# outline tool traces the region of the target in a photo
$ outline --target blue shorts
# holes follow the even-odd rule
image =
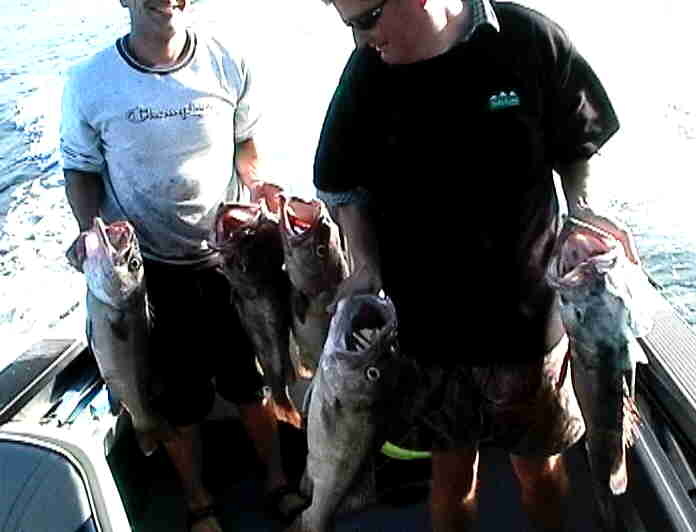
[[[212,409],[216,391],[225,399],[239,405],[262,400],[264,382],[255,362],[255,351],[240,321],[231,297],[229,285],[221,270],[215,267],[199,270],[145,260],[145,273],[149,303],[152,309],[153,323],[151,346],[153,374],[151,394],[154,408],[174,425],[185,426],[201,422]]]

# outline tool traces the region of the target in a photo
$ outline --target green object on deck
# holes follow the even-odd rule
[[[381,450],[382,453],[391,458],[402,460],[407,460],[426,459],[431,458],[431,453],[424,451],[417,451],[401,448],[387,441],[383,446]]]

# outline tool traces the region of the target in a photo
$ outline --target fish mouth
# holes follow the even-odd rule
[[[349,329],[346,333],[344,337],[346,348],[350,351],[365,351],[371,346],[380,333],[383,334],[389,330],[390,320],[381,310],[367,304],[363,304],[352,318]]]
[[[106,226],[103,221],[100,217],[96,217],[93,222],[93,229],[99,243],[99,246],[104,249],[109,251],[110,256],[115,250],[108,236]]]
[[[214,229],[212,237],[212,242],[209,242],[210,247],[214,249],[221,249],[233,242],[239,235],[247,233],[251,231],[257,227],[262,213],[262,206],[254,204],[230,203],[224,203],[219,206],[216,216]]]
[[[593,256],[569,269],[561,270],[564,272],[558,277],[557,284],[562,287],[569,288],[576,288],[580,286],[591,282],[606,275],[617,263],[619,256],[618,250],[615,247],[602,254]]]
[[[285,233],[292,238],[304,239],[309,235],[319,222],[321,211],[321,203],[316,200],[306,201],[295,196],[287,198],[281,194],[281,224]]]
[[[554,251],[550,271],[549,279],[554,286],[576,287],[606,272],[615,264],[620,246],[619,242],[611,235],[591,225],[572,220],[563,227]]]
[[[353,402],[372,401],[376,392],[374,387],[385,378],[391,383],[395,377],[398,366],[391,365],[402,357],[398,342],[396,316],[391,302],[370,294],[364,294],[341,300],[338,305],[337,311],[332,320],[323,355],[320,361],[324,384],[334,396],[345,395],[346,400]]]
[[[395,343],[396,337],[397,321],[390,301],[368,294],[363,294],[339,301],[334,321],[339,314],[341,319],[331,323],[330,340],[341,352],[357,354],[365,352],[378,343]],[[340,336],[335,334],[340,331]]]
[[[93,232],[97,241],[87,245],[93,250],[98,247],[104,250],[106,254],[114,264],[122,261],[132,247],[135,238],[135,234],[133,228],[130,223],[123,221],[119,221],[106,225],[100,217],[95,217],[93,224]]]

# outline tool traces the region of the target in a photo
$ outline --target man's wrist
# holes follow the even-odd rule
[[[91,229],[94,223],[94,219],[98,217],[99,213],[98,212],[90,215],[83,215],[77,216],[76,214],[76,219],[78,223],[79,232],[83,232]]]

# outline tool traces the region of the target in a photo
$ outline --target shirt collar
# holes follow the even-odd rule
[[[498,19],[492,6],[492,0],[468,0],[470,4],[472,23],[467,34],[464,37],[464,41],[468,40],[480,26],[491,26],[497,33],[500,29],[500,27]]]
[[[186,41],[180,58],[174,65],[166,67],[151,67],[141,64],[131,51],[128,43],[129,35],[123,36],[116,41],[116,46],[119,53],[126,63],[133,68],[141,72],[153,74],[167,74],[172,73],[188,65],[192,59],[195,53],[197,44],[197,38],[195,32],[187,28],[186,31]]]

